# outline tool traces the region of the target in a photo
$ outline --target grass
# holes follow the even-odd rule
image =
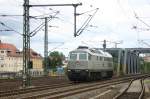
[[[150,79],[147,79],[143,82],[147,83],[150,83]]]

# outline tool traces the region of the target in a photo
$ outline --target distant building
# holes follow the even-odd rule
[[[65,57],[64,61],[63,59],[63,67],[66,68],[68,63],[68,57]]]
[[[19,72],[23,70],[23,53],[16,48],[13,44],[3,43],[0,40],[0,73],[5,72]],[[39,54],[32,50],[30,50],[30,55],[33,66],[31,70],[31,73],[33,76],[38,75],[42,75],[43,73],[43,64],[42,66],[43,59],[40,54]]]
[[[11,44],[3,43],[0,41],[0,72],[20,72],[18,71],[22,70],[22,63],[23,65],[22,60],[22,54],[15,46]]]
[[[150,56],[146,56],[144,57],[143,58],[145,62],[150,62]]]
[[[145,62],[150,62],[150,53],[144,53],[146,54],[142,54],[141,56]]]
[[[30,52],[30,54],[31,60],[33,64],[33,68],[31,70],[31,75],[34,76],[39,75],[43,75],[43,59],[41,55],[31,49]]]

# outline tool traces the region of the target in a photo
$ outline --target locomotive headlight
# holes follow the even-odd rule
[[[72,70],[67,70],[69,72]]]

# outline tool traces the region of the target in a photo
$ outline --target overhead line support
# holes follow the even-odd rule
[[[77,6],[82,5],[82,3],[78,3],[76,4],[52,4],[38,5],[27,5],[30,7],[42,7],[55,6],[73,6],[74,8],[74,37],[78,36],[77,35],[76,30],[76,14],[77,16],[76,11]]]
[[[48,17],[45,17],[45,31],[44,44],[44,61],[45,59],[44,66],[44,75],[47,76],[48,74],[48,70],[47,72],[48,66]]]
[[[79,3],[75,4],[50,4],[38,5],[27,5],[30,7],[41,7],[54,6],[75,6],[82,5],[82,3]]]
[[[38,5],[29,5],[29,0],[24,0],[24,4],[23,5],[24,9],[23,16],[23,76],[22,74],[23,82],[23,87],[27,87],[30,86],[30,76],[29,65],[28,67],[30,60],[30,34],[31,36],[30,31],[29,16],[30,18],[29,13],[29,8],[32,7],[40,7],[55,6],[73,6],[75,8],[74,13],[74,19],[75,17],[74,22],[75,20],[74,25],[75,25],[74,28],[75,26],[74,33],[75,31],[74,35],[76,36],[76,7],[80,5],[82,5],[82,3],[72,4],[54,4]]]
[[[22,74],[23,82],[23,86],[24,88],[30,86],[30,77],[29,72],[30,72],[28,68],[29,67],[28,64],[29,66],[30,56],[30,37],[29,33],[30,29],[28,28],[30,28],[29,23],[29,9],[28,4],[29,6],[29,0],[24,0],[24,5],[22,6],[24,6],[23,21],[23,76]]]

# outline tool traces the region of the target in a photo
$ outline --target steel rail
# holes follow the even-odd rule
[[[43,90],[44,92],[44,90],[48,90],[53,88],[53,89],[61,87],[63,88],[64,87],[69,87],[69,85],[65,85],[59,84],[57,85],[56,83],[56,86],[51,87],[47,85],[44,87],[45,86],[41,86],[33,88],[22,89],[12,90],[4,92],[1,92],[1,97],[5,97],[5,96],[9,97],[13,96],[11,97],[19,95],[24,94],[35,92]],[[137,78],[141,78],[147,75],[148,74],[145,75],[140,75],[136,76],[136,75],[128,77],[118,78],[112,79],[112,80],[97,82],[93,84],[94,83],[85,83],[87,84],[83,83],[85,84],[82,83],[82,85],[85,85],[87,87],[91,87],[96,86],[102,84],[100,85],[112,82],[116,82],[115,81],[117,82],[123,80],[129,81],[130,79]],[[32,97],[31,95],[32,99],[34,97],[39,97],[39,96],[43,97],[46,95],[35,95]],[[53,94],[59,93],[61,92],[59,91],[55,92]],[[82,87],[84,86],[80,87],[77,89],[81,89],[85,87]],[[72,90],[76,89],[77,88],[73,88]],[[67,91],[72,91],[70,89]],[[61,91],[62,94],[64,92],[62,91]],[[28,98],[30,98],[29,96]]]
[[[71,83],[60,83],[58,84],[46,85],[35,87],[28,88],[24,89],[19,89],[6,91],[0,92],[0,97],[11,96],[20,94],[29,93],[35,91],[33,92],[41,90],[46,90],[56,88],[70,86],[73,84]]]
[[[141,80],[142,89],[140,95],[138,99],[143,99],[145,91],[144,79]]]
[[[121,99],[121,97],[124,97],[122,96],[129,93],[127,92],[129,89],[132,83],[136,80],[140,80],[141,88],[140,92],[139,90],[139,95],[137,99],[143,99],[143,98],[145,91],[144,79],[150,76],[145,76],[144,78],[134,79],[131,81],[125,90],[114,97],[112,98],[115,99]]]
[[[62,90],[58,90],[53,92],[41,93],[35,94],[31,96],[22,98],[23,99],[31,99],[35,98],[33,99],[38,98],[49,97],[51,99],[56,99],[63,98],[69,96],[75,95],[79,93],[82,93],[87,92],[93,90],[95,90],[101,88],[106,87],[110,85],[118,84],[127,82],[134,78],[135,79],[143,78],[144,76],[143,74],[142,76],[131,77],[127,79],[126,77],[126,79],[110,81],[102,83],[99,83],[92,85],[83,86],[79,87],[75,87],[71,89]],[[148,75],[145,75],[145,77],[146,76]]]

